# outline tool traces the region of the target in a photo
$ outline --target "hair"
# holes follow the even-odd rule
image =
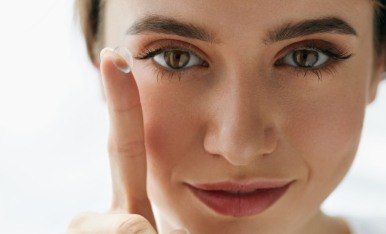
[[[103,44],[103,39],[102,35],[103,31],[102,28],[103,16],[103,12],[105,0],[75,0],[75,13],[78,18],[82,32],[83,33],[89,58],[94,62],[97,55],[98,55],[98,51],[102,50]]]
[[[374,24],[375,30],[374,29],[375,35],[375,49],[377,50],[378,54],[381,54],[382,50],[384,53],[386,50],[386,45],[385,47],[386,41],[386,0],[374,0],[376,5],[375,14]]]
[[[104,15],[103,13],[104,5],[106,0],[75,0],[75,11],[80,23],[81,28],[85,39],[88,55],[91,61],[96,61],[97,56],[102,48],[104,43],[102,34],[103,30],[102,24]],[[370,0],[374,2],[375,7],[374,30],[375,33],[374,38],[374,45],[376,54],[380,55],[381,53],[386,51],[386,0]]]

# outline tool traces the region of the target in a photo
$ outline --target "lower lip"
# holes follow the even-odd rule
[[[257,190],[257,191],[250,194],[239,195],[230,194],[225,192],[217,191],[211,191],[199,189],[195,187],[191,186],[190,187],[194,195],[202,202],[210,208],[220,214],[228,216],[238,217],[251,216],[259,214],[272,205],[286,192],[290,185],[291,184],[286,185],[281,187],[266,189]]]

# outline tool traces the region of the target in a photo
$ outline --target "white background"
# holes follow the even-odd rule
[[[88,62],[79,31],[73,21],[73,1],[65,0],[17,0],[4,2],[0,9],[0,233],[64,233],[70,218],[75,214],[82,211],[103,211],[107,209],[110,201],[110,187],[109,168],[105,144],[108,126],[107,115],[100,88],[98,75]],[[386,82],[383,82],[376,102],[369,107],[362,142],[353,168],[339,189],[329,198],[324,207],[329,213],[364,217],[381,216],[386,217]]]

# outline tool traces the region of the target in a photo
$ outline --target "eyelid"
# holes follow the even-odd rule
[[[328,42],[323,40],[304,40],[306,41],[302,41],[291,44],[287,46],[283,49],[275,56],[274,61],[275,64],[279,61],[281,60],[287,55],[297,50],[304,49],[314,49],[330,57],[330,59],[339,60],[343,60],[351,57],[352,55],[349,50],[350,49],[337,45],[335,45],[335,43]]]
[[[146,59],[146,57],[145,56],[152,52],[156,54],[157,51],[160,52],[167,50],[179,50],[192,53],[193,54],[199,58],[204,61],[209,65],[211,63],[209,58],[204,52],[194,45],[193,44],[178,40],[170,39],[161,39],[163,40],[158,40],[151,43],[147,45],[142,47],[139,51],[134,57],[136,59]]]

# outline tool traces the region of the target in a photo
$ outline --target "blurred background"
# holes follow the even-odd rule
[[[64,233],[71,217],[82,211],[94,211],[103,212],[109,208],[111,194],[110,174],[106,148],[108,121],[106,107],[102,97],[98,74],[88,61],[83,41],[73,17],[73,0],[17,0],[4,2],[0,10],[0,158],[0,233],[10,234],[29,233],[45,234]],[[369,107],[362,141],[354,166],[343,183],[328,199],[323,207],[330,214],[361,217],[386,217],[386,81],[380,87],[377,101]]]

